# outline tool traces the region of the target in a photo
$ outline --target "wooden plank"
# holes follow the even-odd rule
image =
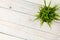
[[[8,9],[0,8],[0,13],[1,11],[0,18],[1,19],[2,19],[6,21],[8,21],[12,23],[20,24],[25,25],[29,27],[36,28],[34,29],[39,29],[40,30],[41,29],[49,32],[46,33],[51,32],[52,34],[55,33],[55,32],[50,31],[49,27],[48,26],[47,28],[45,23],[42,29],[41,27],[40,29],[39,24],[40,23],[36,22],[33,21],[34,17],[29,15],[24,14],[19,12],[16,12]],[[52,30],[55,31],[55,30],[56,29]],[[37,26],[38,26],[38,27],[37,28]],[[57,30],[58,30],[58,29],[57,28]]]
[[[14,35],[20,37],[22,37],[26,39],[30,38],[30,35],[34,37],[33,39],[35,39],[35,37],[38,38],[42,38],[41,37],[45,39],[51,39],[51,40],[56,38],[58,36],[50,34],[40,31],[35,30],[27,27],[27,29],[25,26],[21,26],[14,24],[2,21],[0,21],[0,31],[8,34]],[[1,26],[2,25],[4,26]],[[44,37],[44,35],[45,35],[45,36]],[[49,36],[49,37],[48,38],[48,36]],[[41,39],[39,39],[39,40],[40,40]]]
[[[56,27],[56,26],[60,26],[59,24],[53,24],[52,27],[53,25],[53,30],[50,31],[49,26],[48,28],[46,24],[45,23],[41,29],[40,26],[38,22],[39,21],[35,22],[33,21],[34,17],[35,16],[30,16],[32,15],[38,11],[38,6],[40,5],[30,3],[25,1],[19,0],[4,0],[6,1],[2,0],[0,2],[0,32],[2,32],[12,35],[19,37],[23,37],[24,39],[33,40],[50,40],[48,39],[53,40],[59,36],[58,34],[60,33],[59,29],[60,31],[60,27]],[[4,40],[3,38],[2,40]],[[19,40],[18,38],[17,40]],[[35,10],[35,8],[36,8],[36,9]],[[57,29],[56,30],[56,28],[57,28]],[[44,30],[46,31],[43,31]],[[48,36],[49,36],[49,37],[48,38]],[[13,39],[14,39],[14,38],[13,37]],[[9,39],[8,38],[8,40],[9,40]]]
[[[8,8],[12,8],[14,10],[22,11],[29,14],[33,14],[33,13],[37,12],[38,8],[39,5],[37,4],[31,3],[27,1],[23,0],[1,0],[0,2],[0,6]]]
[[[9,36],[5,34],[0,33],[0,40],[22,40],[24,39],[20,39],[10,36]]]

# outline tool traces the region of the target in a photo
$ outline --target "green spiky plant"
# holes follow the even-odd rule
[[[39,12],[36,14],[35,15],[36,19],[35,17],[35,20],[39,20],[41,24],[42,25],[45,21],[49,26],[50,28],[52,23],[52,22],[56,20],[59,20],[60,16],[60,15],[55,12],[59,9],[57,5],[56,5],[52,7],[50,6],[51,4],[51,0],[48,6],[46,4],[46,0],[44,0],[44,6],[39,8]]]

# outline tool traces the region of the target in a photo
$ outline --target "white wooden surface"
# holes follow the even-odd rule
[[[39,21],[35,22],[33,21],[34,17],[33,14],[37,12],[38,11],[38,7],[41,6],[38,4],[42,4],[43,5],[42,3],[44,2],[41,0],[36,0],[38,1],[31,0],[33,1],[30,0],[25,1],[27,0],[0,0],[0,40],[60,40],[60,23],[55,23],[55,21],[53,25],[52,23],[52,29],[50,29],[45,23],[42,27],[41,29],[38,22]],[[60,3],[58,1],[60,0],[57,0],[58,4]],[[55,0],[53,3],[56,2]],[[30,1],[31,1],[31,2],[28,2]],[[40,3],[38,2],[40,1]],[[47,2],[48,4],[48,1]],[[32,2],[34,2],[32,3],[31,3]],[[36,5],[36,3],[37,3],[37,4]],[[56,28],[56,26],[57,26],[57,27]]]

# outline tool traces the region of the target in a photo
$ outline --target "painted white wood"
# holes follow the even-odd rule
[[[4,27],[0,26],[1,30],[0,28],[0,32],[2,32],[13,35],[20,37],[22,37],[26,39],[31,38],[28,36],[32,36],[40,38],[41,36],[43,38],[52,40],[54,38],[58,36],[52,35],[44,32],[38,31],[30,28],[22,27],[24,26],[19,26],[15,24],[10,23],[2,21],[0,21],[0,24],[5,26],[2,26]],[[44,37],[44,35],[45,35],[45,36]],[[48,38],[48,36],[49,36],[49,37]],[[35,39],[35,38],[34,37],[34,39]],[[40,40],[40,39],[39,38],[39,40]]]
[[[13,37],[3,34],[0,33],[0,40],[22,40],[24,39],[20,39]]]
[[[1,16],[0,16],[0,19],[2,19],[7,21],[9,21],[13,23],[13,22],[17,24],[22,24],[22,25],[25,25],[29,27],[31,27],[36,29],[39,29],[40,30],[41,29],[42,30],[42,29],[47,31],[50,31],[49,27],[45,27],[46,25],[45,23],[44,26],[42,28],[40,28],[40,26],[38,26],[39,23],[33,21],[34,17],[26,14],[20,13],[8,9],[0,8],[1,14],[0,14]],[[53,31],[53,34],[55,29],[51,31],[52,32]],[[58,28],[57,30],[59,30]],[[3,14],[5,14],[3,15]],[[27,24],[29,24],[27,25]],[[37,26],[38,26],[38,27]],[[45,29],[46,28],[46,29]]]
[[[48,5],[50,1],[52,1],[52,4],[50,5],[60,4],[60,0],[50,0],[46,0],[47,4]],[[38,1],[32,0],[26,0],[34,3],[45,5],[44,4],[43,0],[36,0]]]
[[[39,5],[37,4],[30,3],[24,0],[1,0],[0,2],[0,6],[2,6],[8,8],[12,7],[12,9],[24,12],[24,13],[33,14],[35,11],[36,13]],[[36,9],[35,10],[35,8],[36,8]]]
[[[46,25],[48,24],[44,24],[40,29],[40,26],[37,20],[36,22],[33,21],[34,17],[35,16],[30,16],[32,15],[38,11],[38,7],[41,5],[33,3],[23,0],[0,0],[0,32],[2,32],[12,35],[16,36],[20,38],[20,37],[24,39],[31,40],[58,40],[56,39],[60,38],[60,23],[55,23],[55,21],[53,25],[52,23],[52,29],[51,29]],[[8,38],[9,39],[5,38],[5,36],[4,34],[2,35],[3,37],[1,37],[2,38],[4,37],[4,38],[6,39],[5,40],[15,40],[14,39],[15,38],[11,39],[10,37]],[[5,39],[3,39],[1,40],[4,40]],[[16,40],[20,40],[18,39],[17,39]],[[31,1],[32,0],[30,0],[30,1]],[[42,1],[41,0],[41,2],[42,2]],[[57,26],[59,27],[56,27]]]

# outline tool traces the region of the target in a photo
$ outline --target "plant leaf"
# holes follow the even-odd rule
[[[46,0],[44,0],[45,8],[46,6]]]
[[[51,0],[48,6],[48,10],[50,8],[51,2]]]

